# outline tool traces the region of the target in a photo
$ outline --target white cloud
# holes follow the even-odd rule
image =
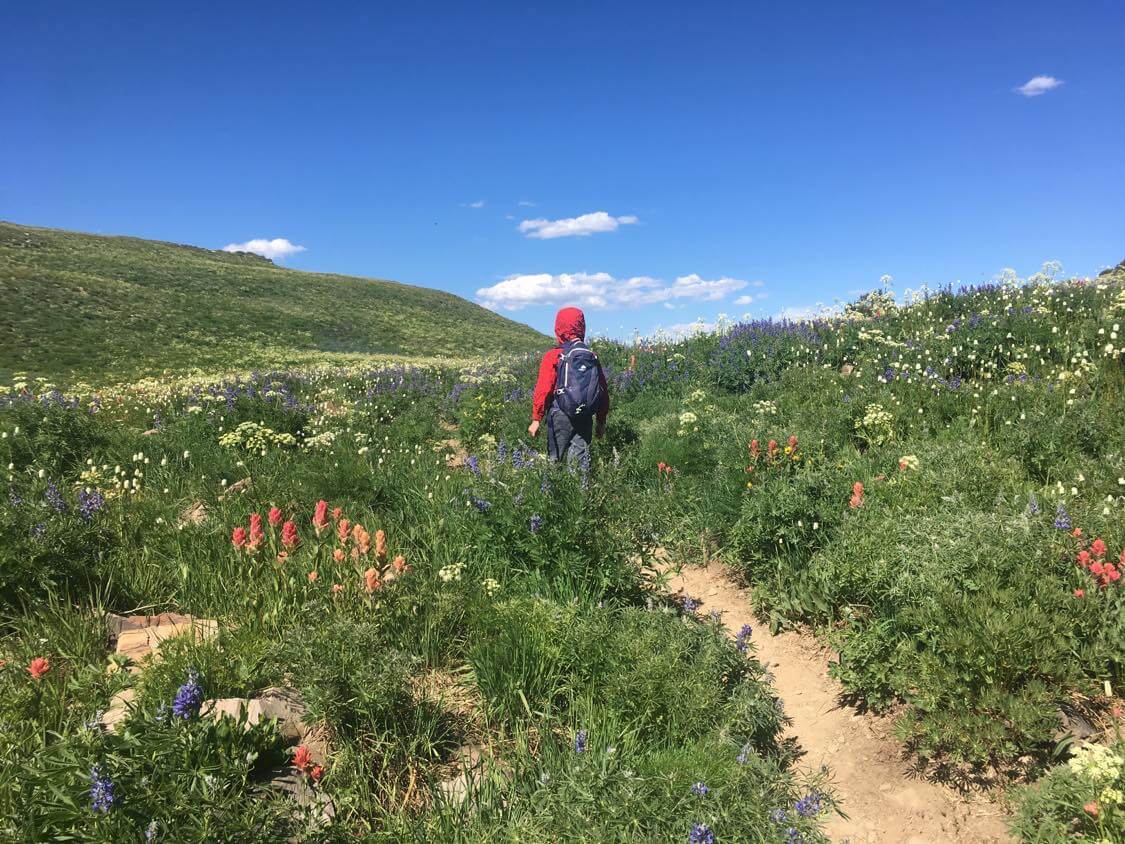
[[[295,254],[306,251],[306,247],[294,244],[285,238],[276,238],[272,239],[258,238],[242,243],[232,243],[223,247],[221,251],[230,252],[249,252],[261,255],[270,259],[284,259]]]
[[[1034,97],[1039,96],[1064,84],[1063,81],[1051,76],[1041,75],[1032,78],[1014,90],[1026,97]]]
[[[525,200],[521,200],[516,204],[521,207],[535,207],[537,203],[530,201]]]
[[[670,284],[662,280],[646,276],[616,278],[607,273],[531,274],[510,276],[494,285],[477,290],[478,301],[485,306],[494,309],[518,310],[527,306],[568,304],[594,308],[608,308],[626,306],[640,306],[661,303],[668,304],[674,300],[691,301],[716,301],[747,286],[747,281],[725,277],[708,281],[695,274],[678,277]]]
[[[658,328],[657,335],[666,334],[678,339],[686,338],[699,334],[715,332],[717,326],[716,323],[706,321],[702,316],[695,321],[690,323],[680,323],[674,324],[665,328]]]
[[[819,308],[811,306],[805,306],[801,307],[787,307],[778,312],[773,318],[779,320],[797,321],[810,320],[816,318],[821,312]]]
[[[481,199],[467,204],[467,207],[477,209],[483,208],[486,204],[485,200]]]
[[[615,231],[620,225],[630,225],[638,223],[638,217],[631,215],[614,217],[603,211],[597,211],[572,218],[568,218],[551,221],[544,219],[523,220],[519,225],[519,231],[525,233],[528,238],[547,239],[571,236],[587,236],[594,233]]]
[[[752,304],[755,300],[754,296],[748,294],[739,297],[734,300],[734,304],[737,305],[744,306]]]

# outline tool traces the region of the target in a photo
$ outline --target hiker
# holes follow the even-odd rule
[[[578,308],[566,307],[559,310],[555,323],[555,333],[558,345],[545,353],[541,361],[533,399],[532,420],[527,431],[532,438],[537,437],[542,419],[547,418],[547,448],[549,458],[554,461],[564,460],[583,466],[589,465],[592,436],[603,437],[609,408],[609,393],[604,373],[596,356],[585,343],[586,326],[583,312]]]

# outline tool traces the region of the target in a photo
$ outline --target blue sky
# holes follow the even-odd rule
[[[109,4],[19,4],[7,10],[0,38],[0,218],[23,223],[147,237],[214,247],[277,238],[305,248],[283,259],[287,267],[381,277],[450,290],[548,331],[557,304],[582,303],[593,331],[621,336],[724,314],[768,315],[847,297],[890,274],[897,288],[986,280],[1006,266],[1028,275],[1047,260],[1060,260],[1069,274],[1090,274],[1125,257],[1125,4],[1117,2],[1035,3],[603,3]]]

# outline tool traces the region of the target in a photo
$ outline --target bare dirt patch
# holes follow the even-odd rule
[[[1002,810],[984,797],[963,795],[946,786],[919,778],[893,734],[891,720],[868,713],[861,713],[842,702],[844,689],[826,673],[830,655],[821,642],[810,635],[792,632],[773,635],[752,616],[749,591],[733,584],[720,563],[712,561],[704,567],[685,568],[670,579],[668,589],[701,600],[704,612],[717,611],[731,636],[745,624],[752,625],[756,656],[774,676],[775,689],[792,721],[786,735],[795,739],[803,754],[799,764],[811,770],[826,764],[832,772],[836,795],[849,818],[835,817],[826,825],[829,836],[837,841],[921,844],[952,842],[1010,842]]]

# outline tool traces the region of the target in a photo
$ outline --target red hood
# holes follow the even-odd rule
[[[555,333],[557,341],[561,344],[573,340],[584,340],[586,330],[584,314],[580,309],[573,307],[567,307],[559,310],[555,323]]]

